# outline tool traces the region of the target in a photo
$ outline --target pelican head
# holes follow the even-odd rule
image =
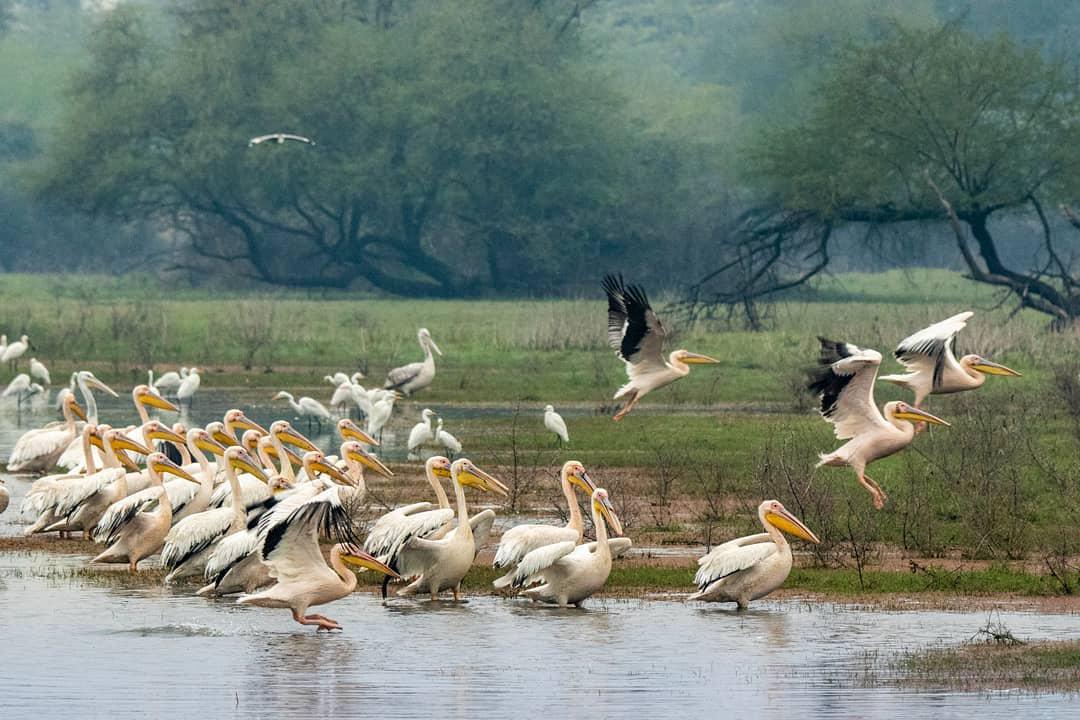
[[[778,501],[774,500],[766,500],[759,507],[759,515],[763,524],[767,523],[783,532],[816,544],[820,543],[818,537]]]
[[[343,418],[337,422],[337,428],[340,435],[344,440],[350,440],[371,446],[380,446],[379,441],[374,438],[360,428],[351,419]]]
[[[708,356],[690,352],[686,350],[681,349],[675,351],[671,354],[670,359],[672,365],[685,364],[718,364],[719,361]]]
[[[215,421],[208,424],[205,429],[208,434],[214,439],[226,447],[239,445],[238,439],[226,429],[222,422]]]
[[[272,494],[276,495],[291,490],[295,487],[288,479],[281,475],[276,475],[270,478],[269,484]]]
[[[483,491],[496,493],[505,497],[509,496],[509,489],[497,479],[475,466],[471,461],[464,457],[453,462],[451,469],[452,476],[459,484],[476,488]]]
[[[339,550],[341,560],[348,565],[361,568],[373,570],[395,579],[400,579],[400,575],[391,568],[355,545],[349,544],[342,544],[335,547]]]
[[[198,484],[198,480],[163,454],[159,452],[153,452],[148,455],[147,460],[147,467],[160,476],[164,474],[170,474],[176,477]]]
[[[78,402],[74,394],[70,394],[64,397],[64,407],[74,416],[84,421],[88,419],[85,411]]]
[[[202,428],[193,428],[187,431],[187,441],[191,446],[195,447],[204,452],[210,453],[217,456],[224,456],[227,447],[213,438],[209,432]]]
[[[418,332],[418,339],[422,347],[429,348],[441,356],[443,355],[441,351],[433,340],[429,331],[425,328],[420,328]]]
[[[293,428],[289,422],[284,420],[278,420],[273,423],[270,428],[270,433],[283,443],[297,447],[309,452],[318,451],[318,447],[308,439]]]
[[[948,427],[950,424],[936,416],[902,401],[894,401],[885,404],[885,415],[892,418],[914,422],[926,422],[931,424],[940,425]]]
[[[97,378],[91,371],[79,371],[78,378],[86,387],[100,390],[118,398],[118,394],[108,386]]]
[[[443,478],[451,478],[451,462],[447,457],[435,455],[429,458],[425,464],[427,469],[433,476]]]
[[[257,451],[259,441],[262,436],[257,430],[246,430],[240,438],[240,446],[242,447],[250,454],[256,453]]]
[[[132,399],[137,405],[141,405],[169,411],[174,413],[179,412],[179,408],[169,401],[162,397],[153,389],[149,385],[142,384],[135,386],[132,391]]]
[[[615,512],[606,490],[602,488],[596,488],[591,495],[594,511],[601,514],[615,535],[620,536],[623,534],[623,528]]]
[[[393,477],[393,472],[388,468],[374,455],[366,451],[360,443],[355,441],[346,441],[341,446],[340,451],[343,458],[356,463],[386,477]]]
[[[1018,377],[1022,376],[1022,374],[1003,365],[991,361],[975,354],[969,354],[960,359],[960,364],[964,367],[986,375],[993,375]]]
[[[322,473],[327,475],[341,485],[355,486],[354,482],[338,468],[326,461],[325,456],[320,450],[306,452],[303,457],[303,465],[309,477],[314,478],[317,473]]]
[[[173,443],[179,445],[185,444],[185,439],[179,434],[159,421],[152,420],[143,426],[143,434],[146,439]]]
[[[570,483],[579,487],[587,494],[591,496],[596,491],[596,486],[589,476],[581,462],[573,460],[565,462],[562,469],[563,474]]]
[[[265,483],[269,483],[269,479],[264,471],[252,458],[244,448],[237,446],[231,446],[226,449],[224,456],[225,460],[233,469],[252,475]]]
[[[226,412],[223,419],[225,427],[249,430],[255,430],[265,435],[268,431],[257,423],[249,419],[242,410],[233,408]]]

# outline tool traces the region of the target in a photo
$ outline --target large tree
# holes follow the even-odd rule
[[[1077,119],[1080,115],[1075,69],[1062,59],[1048,58],[1036,47],[1020,46],[1005,35],[982,39],[951,24],[931,29],[895,25],[882,41],[843,49],[817,89],[815,104],[801,117],[764,130],[748,156],[767,201],[747,212],[722,241],[725,260],[693,289],[697,303],[743,303],[752,312],[752,300],[806,281],[828,266],[834,229],[843,224],[879,225],[918,221],[952,222],[958,253],[971,279],[1006,289],[1022,305],[1045,313],[1062,322],[1080,317],[1080,276],[1070,257],[1059,251],[1047,210],[1075,197],[1080,155]],[[993,223],[997,218],[1025,212],[1041,220],[1042,252],[1023,266],[1008,265]]]
[[[419,295],[465,294],[481,283],[503,288],[538,288],[568,269],[585,267],[609,241],[630,157],[622,102],[592,63],[578,35],[580,11],[591,3],[566,0],[462,0],[434,3],[346,0],[299,3],[289,0],[243,3],[221,0],[190,0],[173,4],[175,22],[161,32],[140,9],[123,4],[109,14],[92,39],[89,65],[77,78],[66,120],[49,148],[49,161],[38,184],[39,196],[62,199],[99,214],[156,219],[172,231],[179,252],[176,265],[229,272],[277,284],[344,287],[360,279],[386,291]],[[247,146],[249,137],[283,129],[311,136],[317,143]]]

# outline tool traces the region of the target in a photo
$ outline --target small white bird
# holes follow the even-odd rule
[[[201,378],[197,367],[191,367],[187,376],[182,380],[177,391],[177,400],[182,403],[186,402],[190,406],[193,397],[201,385]]]
[[[18,341],[12,343],[6,346],[2,356],[0,356],[0,361],[7,362],[11,364],[13,370],[17,365],[18,360],[22,357],[30,346],[29,340],[27,335],[23,334]]]
[[[461,453],[462,449],[461,443],[451,434],[443,429],[443,421],[440,417],[437,424],[436,439],[437,443],[446,449],[450,453],[451,457]]]
[[[308,396],[301,396],[297,401],[291,393],[284,391],[279,391],[272,399],[286,399],[298,417],[306,419],[310,430],[312,420],[316,422],[321,430],[323,422],[328,422],[332,419],[326,407],[316,400]]]
[[[8,385],[0,396],[4,398],[15,398],[19,408],[21,410],[22,404],[34,395],[43,392],[44,388],[39,384],[35,383],[31,383],[30,376],[25,373],[19,373]]]
[[[552,405],[546,405],[544,413],[544,424],[546,428],[557,436],[561,445],[569,443],[568,430],[564,420],[554,409]]]
[[[152,370],[151,373],[151,379],[149,384],[161,392],[163,395],[168,392],[175,392],[180,386],[183,380],[188,376],[189,372],[188,367],[183,367],[178,371],[170,371],[163,374],[156,380],[152,379]]]
[[[268,142],[272,142],[276,144],[282,144],[286,141],[291,141],[298,142],[315,146],[316,142],[307,137],[295,134],[287,133],[273,133],[251,138],[248,143],[248,147],[253,147]]]
[[[435,425],[435,420],[436,416],[433,410],[426,408],[422,412],[422,420],[413,426],[408,437],[407,446],[410,458],[417,455],[419,450],[425,445],[434,444],[436,441],[437,433]]]
[[[366,430],[369,435],[381,438],[382,430],[389,421],[393,411],[393,407],[396,397],[392,394],[384,397],[373,404],[367,418]]]
[[[30,358],[30,375],[34,378],[41,380],[46,385],[51,385],[51,378],[48,369],[39,361],[35,358]]]
[[[54,404],[54,408],[58,411],[62,410],[67,396],[73,395],[75,389],[78,376],[78,372],[73,372],[69,379],[69,385],[58,392]]]

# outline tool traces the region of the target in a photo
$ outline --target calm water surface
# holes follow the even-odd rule
[[[188,717],[193,718],[359,717],[740,718],[1006,718],[1076,718],[1079,699],[1063,695],[931,692],[860,687],[859,678],[901,652],[930,644],[964,642],[986,621],[986,613],[876,612],[823,603],[762,602],[746,613],[667,600],[593,602],[583,611],[536,608],[522,602],[479,596],[464,604],[395,601],[387,605],[363,592],[325,608],[346,630],[330,636],[297,627],[285,612],[238,606],[229,600],[208,601],[191,595],[192,588],[134,588],[111,582],[107,573],[96,577],[76,574],[87,558],[38,553],[0,553],[0,718]],[[1000,619],[1020,637],[1077,637],[1080,626],[1077,616],[1005,612]],[[205,423],[236,403],[261,423],[282,416],[282,407],[265,402],[249,404],[209,393],[192,418]],[[14,511],[30,481],[8,477],[13,506],[0,519],[0,535],[21,531]],[[21,430],[8,417],[0,421],[0,456],[6,455]],[[102,408],[102,418],[118,419],[112,403]],[[24,418],[25,427],[41,423]]]

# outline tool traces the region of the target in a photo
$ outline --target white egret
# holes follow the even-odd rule
[[[51,377],[49,372],[45,365],[33,357],[30,360],[29,366],[30,376],[39,380],[47,386],[51,384]]]
[[[434,342],[429,332],[425,327],[418,330],[418,341],[425,353],[424,360],[393,369],[388,373],[384,388],[399,391],[407,396],[430,385],[434,379],[436,370],[432,351],[442,356],[442,352]]]
[[[323,423],[331,421],[331,416],[326,407],[316,400],[308,396],[301,396],[298,401],[290,392],[280,390],[272,399],[286,399],[298,418],[306,419],[309,430],[313,420],[317,423],[320,431]]]
[[[436,414],[430,408],[426,408],[421,412],[422,419],[418,424],[414,425],[409,434],[407,442],[407,448],[410,456],[418,455],[419,450],[426,445],[434,445],[437,441]]]
[[[198,390],[201,384],[201,378],[197,367],[191,367],[187,376],[182,380],[177,390],[177,399],[179,403],[185,403],[190,407],[194,395]]]
[[[159,390],[162,394],[166,394],[170,392],[175,393],[181,385],[183,380],[187,378],[189,371],[188,367],[183,367],[178,371],[170,371],[163,374],[155,380],[153,377],[153,370],[150,371],[149,384]]]
[[[0,361],[9,363],[12,370],[16,368],[19,360],[26,352],[31,345],[27,335],[23,334],[18,341],[13,342],[7,345],[2,355],[0,355]]]
[[[546,405],[544,413],[544,426],[551,432],[555,434],[561,446],[569,443],[569,439],[567,427],[565,422],[561,415],[557,413],[552,405]]]
[[[371,410],[367,415],[366,430],[368,434],[374,437],[381,437],[383,429],[389,421],[392,415],[395,397],[392,393],[380,399],[372,404]]]
[[[0,392],[0,397],[7,398],[14,398],[17,404],[18,410],[21,412],[22,405],[35,395],[44,392],[44,388],[38,383],[32,383],[29,375],[25,373],[19,373],[7,386],[1,394]]]
[[[462,450],[462,445],[453,435],[443,429],[443,420],[439,417],[436,432],[436,442],[441,446],[447,450],[451,457],[460,454]]]

